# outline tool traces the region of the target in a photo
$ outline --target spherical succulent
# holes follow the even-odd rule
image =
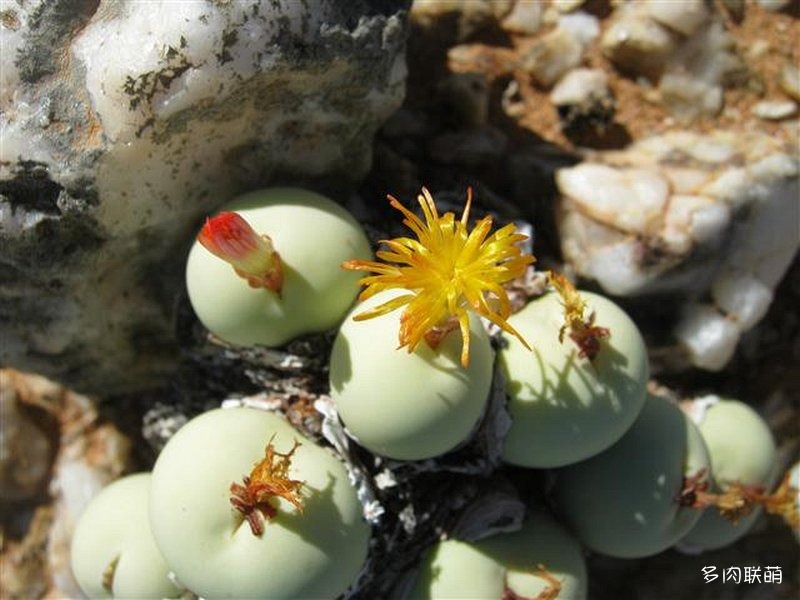
[[[282,188],[257,191],[243,195],[224,207],[221,213],[206,222],[190,252],[186,268],[187,291],[192,305],[200,321],[213,333],[223,340],[232,344],[279,346],[302,334],[327,330],[340,322],[358,294],[357,275],[339,268],[343,261],[356,257],[365,259],[371,257],[369,243],[360,226],[346,210],[324,197],[306,190]]]
[[[466,369],[461,366],[462,336],[457,329],[444,337],[434,350],[425,342],[410,353],[397,347],[397,332],[401,322],[399,313],[393,312],[362,322],[354,320],[357,315],[397,296],[398,292],[384,291],[359,304],[345,320],[335,340],[330,361],[331,396],[349,432],[364,446],[379,455],[405,460],[418,460],[445,453],[467,439],[484,412],[491,385],[493,354],[487,333],[476,317],[470,317],[469,365]]]
[[[71,550],[71,564],[73,573],[83,592],[90,598],[124,598],[157,599],[181,597],[181,591],[168,578],[169,568],[158,548],[151,532],[148,514],[148,498],[151,481],[150,473],[140,473],[117,480],[102,490],[90,503],[80,517],[73,534]]]
[[[606,298],[590,293],[577,294],[573,289],[566,294],[549,293],[531,302],[519,312],[511,316],[508,322],[532,344],[532,352],[510,336],[507,347],[498,352],[500,370],[505,376],[511,416],[513,423],[505,443],[503,457],[508,462],[520,466],[540,468],[555,467],[571,464],[598,454],[618,440],[634,422],[644,402],[648,372],[646,348],[637,327],[621,309]]]
[[[471,190],[460,220],[451,212],[440,215],[430,193],[424,188],[418,198],[424,220],[390,196],[390,204],[405,216],[403,222],[418,239],[403,237],[382,242],[385,247],[376,254],[383,262],[351,260],[342,265],[347,269],[374,273],[360,280],[366,287],[359,297],[364,301],[345,321],[334,344],[330,365],[332,396],[350,433],[364,446],[377,454],[403,460],[423,459],[445,453],[467,439],[484,411],[492,376],[492,354],[488,336],[476,315],[482,316],[527,344],[507,322],[512,306],[503,285],[522,275],[535,258],[522,252],[517,243],[527,239],[510,224],[491,234],[492,217],[482,218],[471,231],[468,226],[471,203]],[[406,348],[406,356],[397,351]]]
[[[700,518],[702,512],[692,507],[696,494],[706,484],[711,464],[707,450],[698,429],[676,405],[661,397],[648,396],[637,420],[621,439],[604,452],[585,461],[556,470],[553,497],[558,511],[582,543],[596,552],[622,558],[636,558],[655,554],[669,547],[685,536]]]
[[[303,437],[282,418],[274,414],[247,408],[235,408],[210,411],[190,421],[171,439],[158,458],[153,471],[150,510],[153,533],[161,551],[180,581],[202,597],[267,598],[332,598],[339,595],[353,582],[365,559],[370,531],[363,519],[361,507],[342,463],[331,453]]]
[[[753,409],[740,401],[716,398],[711,405],[698,414],[697,423],[710,455],[713,476],[708,490],[713,494],[732,492],[740,487],[743,494],[740,498],[730,498],[734,505],[741,503],[741,507],[732,506],[727,517],[723,516],[716,505],[704,509],[701,519],[681,541],[682,546],[706,550],[719,548],[733,543],[750,530],[761,513],[761,509],[756,505],[745,506],[747,491],[769,492],[779,477],[775,442],[767,424]],[[708,403],[709,398],[702,398],[699,402]]]
[[[499,534],[471,543],[454,540],[441,541],[427,553],[414,588],[409,597],[418,600],[439,598],[488,600],[541,598],[546,599],[565,598],[576,600],[587,597],[587,572],[580,545],[574,537],[544,512],[533,509],[518,532]]]

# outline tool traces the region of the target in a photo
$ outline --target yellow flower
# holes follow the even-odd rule
[[[457,221],[451,211],[440,217],[430,192],[424,188],[418,198],[425,218],[424,222],[390,195],[390,204],[405,216],[403,223],[413,231],[417,240],[405,237],[382,241],[386,248],[376,253],[384,262],[353,260],[344,263],[344,268],[375,273],[360,280],[366,288],[359,297],[364,300],[383,290],[397,288],[409,292],[356,316],[354,320],[364,320],[382,315],[404,306],[399,335],[400,346],[412,353],[423,338],[433,348],[450,331],[459,326],[462,336],[461,364],[466,368],[469,363],[469,309],[488,319],[517,338],[528,348],[528,344],[506,320],[511,313],[511,305],[503,285],[523,274],[527,266],[535,261],[533,256],[523,254],[517,244],[528,237],[516,232],[516,226],[510,223],[488,237],[493,220],[488,216],[480,220],[471,232],[467,228],[472,197],[470,188],[461,220]]]

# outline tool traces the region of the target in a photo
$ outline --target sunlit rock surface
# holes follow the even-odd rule
[[[598,153],[579,165],[559,171],[556,178],[562,197],[559,222],[562,248],[565,258],[580,276],[596,280],[608,294],[632,296],[657,293],[676,296],[688,304],[675,332],[694,365],[714,371],[723,367],[732,356],[741,333],[753,327],[767,312],[774,291],[800,245],[797,233],[800,211],[797,155],[780,141],[760,133],[711,132],[707,135],[679,131],[639,141],[624,151]]]
[[[238,193],[273,182],[302,183],[332,191],[350,189],[370,167],[373,132],[400,103],[404,93],[405,1],[374,2],[218,1],[145,2],[1,0],[0,127],[0,362],[55,376],[83,390],[110,392],[135,388],[170,371],[175,360],[171,317],[182,279],[179,274],[190,236],[202,217]]]

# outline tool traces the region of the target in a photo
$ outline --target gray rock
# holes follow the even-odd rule
[[[238,193],[279,181],[305,184],[333,195],[351,188],[368,171],[374,130],[399,106],[405,90],[405,0],[341,3],[184,1],[177,3],[33,1],[3,4],[0,119],[0,363],[48,374],[83,390],[110,393],[151,385],[174,368],[176,357],[171,314],[183,280],[183,259],[199,219]]]

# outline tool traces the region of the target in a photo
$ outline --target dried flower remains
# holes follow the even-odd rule
[[[207,220],[197,237],[198,241],[211,253],[232,265],[237,274],[247,280],[248,284],[254,288],[265,288],[280,294],[283,282],[282,265],[279,254],[275,251],[270,236],[258,234],[242,216],[234,212],[222,212]]]
[[[579,356],[593,360],[600,350],[600,340],[610,336],[610,329],[594,325],[595,313],[590,313],[587,319],[585,315],[586,303],[573,285],[564,275],[550,271],[548,271],[548,281],[561,297],[565,315],[564,322],[559,332],[559,341],[563,343],[564,334],[569,330],[569,337],[580,348]]]
[[[554,600],[558,598],[562,588],[561,582],[549,571],[542,565],[542,564],[538,564],[538,570],[533,572],[533,574],[545,580],[547,586],[534,597],[527,597],[519,595],[510,588],[507,581],[507,573],[503,594],[501,600]]]
[[[265,458],[255,464],[249,476],[243,477],[243,484],[232,483],[230,487],[230,502],[236,510],[242,513],[250,526],[252,533],[260,537],[264,530],[264,518],[271,521],[277,514],[277,508],[272,504],[282,497],[293,505],[302,513],[303,507],[300,491],[304,481],[290,479],[288,473],[292,458],[300,444],[296,441],[288,453],[275,452],[272,436],[265,449]]]
[[[527,266],[534,262],[534,257],[523,253],[517,244],[528,237],[516,232],[516,225],[510,224],[489,235],[493,219],[489,216],[479,220],[471,232],[467,229],[473,193],[468,189],[466,204],[460,220],[456,220],[452,211],[440,216],[430,192],[424,188],[418,198],[424,217],[424,221],[389,195],[390,204],[405,216],[403,222],[415,234],[417,239],[403,237],[381,241],[385,248],[377,252],[377,257],[385,262],[354,260],[344,263],[343,268],[374,273],[361,279],[360,283],[366,286],[359,299],[364,300],[383,290],[400,289],[406,293],[356,316],[354,320],[364,320],[380,316],[405,306],[400,322],[399,345],[412,353],[423,339],[433,348],[452,330],[459,328],[462,335],[461,365],[466,368],[469,364],[469,310],[486,318],[517,338],[528,348],[528,344],[507,321],[511,313],[511,304],[503,285],[523,275]]]
[[[700,509],[714,506],[724,518],[734,524],[761,505],[768,514],[780,515],[791,528],[800,527],[800,512],[795,501],[799,489],[791,485],[791,473],[786,473],[780,485],[772,494],[767,493],[763,486],[743,484],[737,481],[729,483],[726,490],[718,494],[709,492],[709,484],[706,478],[706,469],[701,469],[698,473],[685,479],[683,489],[678,498],[680,505]]]

